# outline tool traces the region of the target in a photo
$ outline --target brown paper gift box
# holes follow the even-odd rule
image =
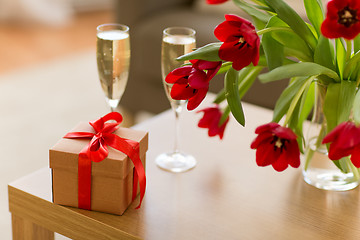
[[[123,153],[108,146],[109,155],[103,161],[96,163],[92,162],[91,206],[91,210],[121,215],[132,202],[133,178],[133,174],[134,166],[130,159]],[[83,148],[90,142],[90,139],[68,139],[62,138],[49,151],[50,168],[52,169],[53,202],[57,204],[74,207],[78,207],[78,155]],[[139,155],[145,169],[146,152],[148,148],[148,133],[146,132],[121,127],[113,133],[123,138],[134,140],[139,143]],[[94,132],[93,128],[87,123],[81,123],[69,132]]]

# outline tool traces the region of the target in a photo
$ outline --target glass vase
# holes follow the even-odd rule
[[[327,128],[326,119],[323,110],[324,101],[326,93],[326,87],[319,82],[315,82],[315,99],[312,118],[305,136],[305,149],[303,169],[303,175],[305,182],[320,189],[339,191],[344,191],[352,189],[359,185],[359,174],[357,168],[355,168],[348,157],[342,159],[336,162],[336,163],[328,158],[328,150],[326,145],[321,143],[327,132]],[[337,165],[341,166],[341,170]]]

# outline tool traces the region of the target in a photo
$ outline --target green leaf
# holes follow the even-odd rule
[[[218,126],[221,126],[227,119],[230,113],[230,109],[229,106],[227,106],[224,111],[219,121]]]
[[[324,106],[323,108],[327,123],[327,132],[329,132],[342,122],[348,120],[354,101],[356,90],[356,82],[348,81],[341,81],[341,83],[333,83],[328,85],[325,98]]]
[[[289,78],[299,76],[306,76],[325,75],[331,78],[335,81],[340,81],[338,76],[337,73],[330,69],[322,66],[318,64],[309,62],[300,62],[302,63],[298,63],[286,65],[279,67],[267,73],[259,75],[259,77],[260,81],[264,82],[268,82]]]
[[[225,76],[225,94],[228,104],[233,115],[236,120],[243,126],[245,126],[245,118],[238,89],[238,71],[235,70],[231,67],[228,71]]]
[[[228,71],[232,64],[232,62],[224,62],[226,63],[222,63],[222,65],[218,72],[215,74],[218,75],[224,73],[226,73]]]
[[[299,117],[298,115],[299,121],[299,128],[303,129],[302,128],[302,125],[309,115],[314,105],[315,97],[315,82],[313,81],[307,81],[307,86],[302,96],[300,106]]]
[[[360,62],[358,62],[354,68],[349,79],[353,81],[356,81],[358,84],[360,81]]]
[[[264,67],[258,66],[250,66],[245,68],[244,68],[238,72],[238,88],[240,100],[243,97],[252,85],[263,68]],[[222,89],[217,95],[216,99],[212,102],[218,104],[225,100],[226,98],[225,93],[225,89]]]
[[[348,173],[348,167],[345,160],[346,160],[346,158],[342,158],[339,160],[333,160],[333,162],[342,172],[347,173]]]
[[[359,90],[356,94],[353,105],[353,115],[355,122],[357,125],[360,124],[360,92]]]
[[[219,104],[225,100],[226,98],[225,93],[225,89],[223,89],[219,92],[218,93],[214,101],[213,102],[213,103],[218,104]]]
[[[246,93],[252,85],[256,79],[259,73],[262,71],[263,67],[258,66],[252,67],[251,67],[245,76],[239,75],[239,88],[238,86],[239,91],[239,95],[241,99]]]
[[[258,64],[258,66],[267,66],[266,58],[265,55],[260,53],[260,58]],[[262,46],[260,46],[260,49],[262,49]]]
[[[250,0],[256,4],[260,5],[267,6],[267,4],[265,0]]]
[[[352,81],[341,81],[341,86],[339,100],[339,105],[338,109],[339,109],[338,119],[338,123],[340,123],[348,120],[353,106],[354,100],[356,93],[356,82]]]
[[[306,62],[313,62],[313,61],[312,57],[308,57],[310,56],[303,53],[305,52],[300,51],[297,49],[285,47],[284,50],[285,56],[294,57],[298,59],[297,62],[299,61]]]
[[[266,0],[267,4],[272,8],[274,9],[280,19],[281,19],[291,27],[291,29],[301,37],[302,37],[304,41],[308,44],[311,49],[315,49],[316,45],[317,45],[317,41],[311,30],[309,28],[299,15],[288,5],[283,1],[281,0]]]
[[[335,38],[336,54],[336,62],[338,71],[340,75],[340,78],[343,79],[343,72],[346,59],[346,51],[343,42],[340,40],[342,39],[337,38],[336,40]]]
[[[286,113],[286,118],[284,124],[288,123],[291,126],[289,127],[293,129],[297,128],[298,123],[298,119],[299,111],[300,100],[304,92],[308,85],[307,83],[304,83],[298,90],[295,94],[288,109]],[[305,80],[311,82],[314,78],[315,77],[311,77],[307,79]]]
[[[328,85],[325,98],[323,109],[326,118],[327,124],[327,132],[329,132],[338,125],[337,119],[338,113],[339,112],[338,105],[340,93],[341,84],[339,83],[332,83]]]
[[[270,34],[276,41],[283,45],[286,49],[287,56],[295,57],[302,61],[313,61],[313,53],[305,41],[294,32],[289,27],[286,23],[276,16],[273,16],[270,20],[266,27],[269,29],[279,27],[286,28],[291,31],[273,31],[269,33],[264,34],[264,36]],[[283,54],[283,50],[277,55]],[[264,38],[263,36],[262,43],[264,43]],[[280,58],[281,56],[277,57]]]
[[[217,42],[215,43],[211,43],[204,46],[195,50],[195,51],[189,53],[181,56],[177,58],[178,61],[182,61],[194,59],[198,59],[210,61],[223,61],[219,58],[218,53],[219,49],[222,44],[222,42]]]
[[[302,133],[298,127],[298,124],[299,120],[297,116],[299,115],[300,107],[300,103],[299,99],[293,99],[295,100],[294,105],[294,107],[292,111],[291,117],[289,119],[288,123],[288,127],[294,130],[295,134],[298,136],[302,136]],[[302,95],[302,94],[303,93],[299,94]]]
[[[353,41],[354,43],[354,52],[356,52],[360,51],[360,35],[359,34],[356,38],[355,37]]]
[[[326,38],[322,35],[320,35],[314,54],[314,62],[326,67],[335,71],[337,69],[336,68],[333,61],[334,57],[333,47],[331,45],[329,39]]]
[[[346,64],[344,68],[344,79],[348,79],[351,75],[353,70],[354,71],[358,69],[356,67],[360,60],[360,51],[358,51]]]
[[[276,41],[271,35],[271,33],[267,33],[263,35],[262,40],[262,44],[265,54],[266,60],[268,64],[268,68],[271,70],[283,65],[284,55],[284,49],[283,45]]]
[[[269,20],[271,16],[266,13],[263,12],[256,9],[256,8],[242,0],[234,0],[234,3],[245,12],[250,15],[253,19],[255,23],[256,28],[259,29],[263,29]]]
[[[320,32],[321,25],[324,19],[324,11],[321,0],[304,0],[304,4],[306,11],[308,17],[310,21],[314,27],[316,31],[318,36],[321,36],[321,30]]]
[[[282,93],[278,99],[275,105],[273,116],[273,120],[271,120],[278,123],[288,110],[293,98],[301,88],[308,78],[306,77],[302,77],[300,78],[295,78],[289,85]]]
[[[303,151],[303,143],[304,139],[303,128],[303,122],[307,119],[313,108],[315,100],[315,82],[311,80],[310,80],[306,82],[306,86],[301,98],[299,106],[297,128],[295,128],[299,131],[297,132],[298,136],[301,136],[301,139],[299,139],[299,146],[301,146],[301,151]]]

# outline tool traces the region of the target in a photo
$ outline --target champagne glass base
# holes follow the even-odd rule
[[[171,172],[177,173],[184,172],[190,170],[195,167],[197,163],[195,158],[193,156],[179,152],[176,152],[172,153],[163,153],[158,156],[157,157],[155,161],[158,167],[164,170]]]

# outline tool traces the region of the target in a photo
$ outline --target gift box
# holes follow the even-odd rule
[[[108,154],[106,158],[99,162],[91,162],[91,198],[91,210],[121,215],[125,211],[139,191],[133,192],[133,188],[139,189],[136,174],[132,160],[125,153],[108,146]],[[78,164],[79,158],[79,154],[89,143],[91,139],[74,139],[62,138],[49,151],[50,168],[52,169],[52,180],[53,202],[57,204],[74,207],[79,207],[79,179]],[[148,133],[127,128],[120,127],[112,133],[124,139],[129,139],[138,143],[138,153],[142,164],[145,168],[146,153],[148,146]],[[85,132],[96,133],[93,127],[88,123],[81,123],[70,132]]]

